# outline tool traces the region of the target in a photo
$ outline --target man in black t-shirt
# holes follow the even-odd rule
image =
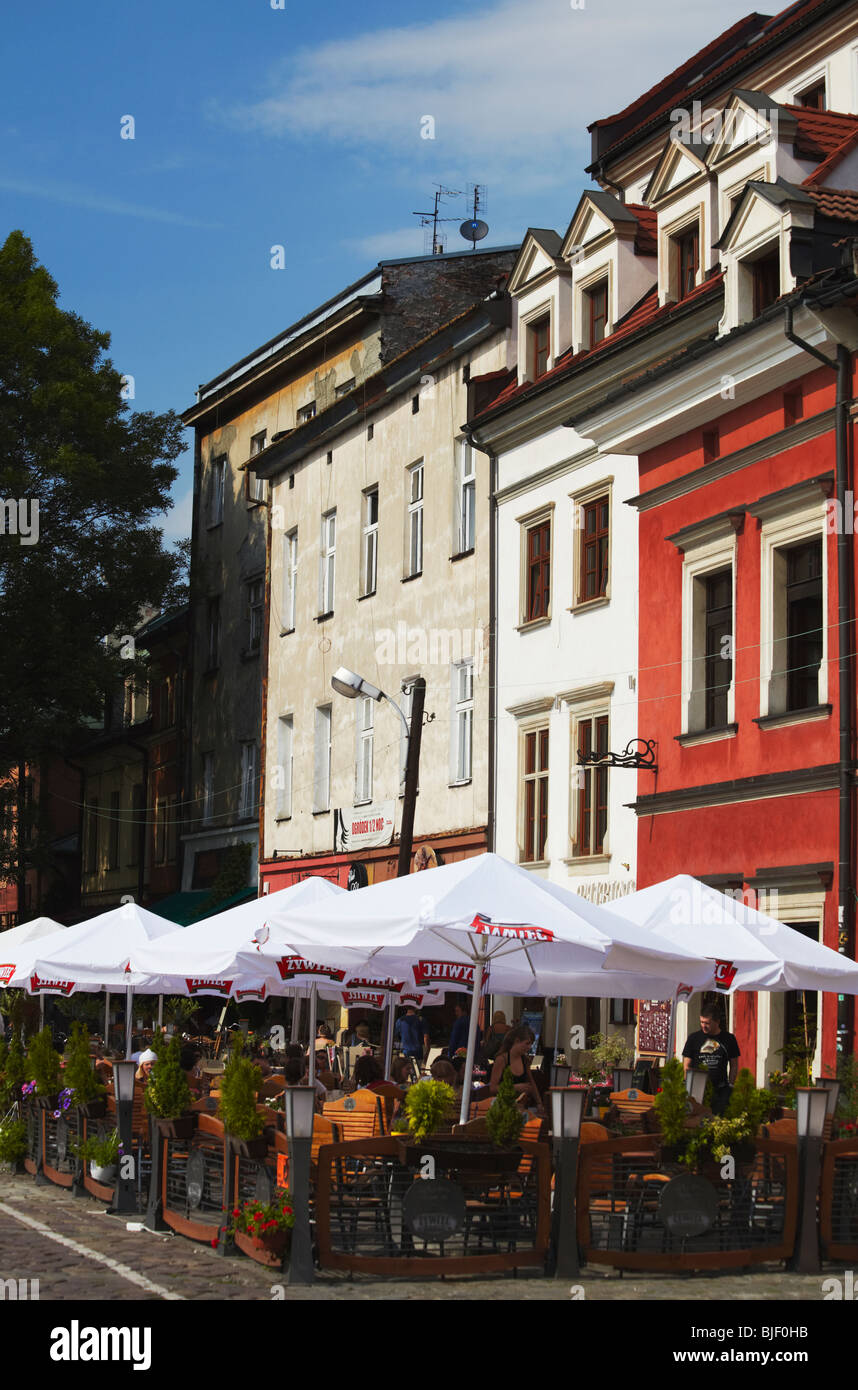
[[[684,1069],[686,1074],[691,1067],[707,1071],[713,1092],[712,1109],[714,1114],[723,1114],[728,1104],[737,1073],[740,1051],[737,1040],[731,1033],[721,1031],[719,1010],[712,1004],[701,1009],[701,1031],[690,1034],[683,1049]]]

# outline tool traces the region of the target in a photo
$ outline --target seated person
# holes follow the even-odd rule
[[[432,1079],[444,1082],[455,1089],[458,1083],[460,1087],[462,1082],[459,1082],[459,1075],[456,1069],[449,1060],[439,1058],[431,1064],[430,1072]]]
[[[354,1078],[358,1089],[367,1089],[375,1092],[379,1087],[386,1085],[382,1066],[374,1057],[367,1055],[357,1059],[354,1070]]]
[[[192,1094],[196,1099],[202,1092],[202,1083],[200,1070],[198,1065],[201,1054],[197,1048],[191,1047],[186,1047],[181,1050],[180,1057],[180,1064],[186,1076]]]
[[[531,1072],[529,1051],[533,1041],[533,1035],[527,1025],[521,1025],[508,1032],[493,1064],[489,1087],[490,1095],[496,1095],[505,1070],[508,1066],[512,1073],[516,1094],[528,1108],[534,1108],[538,1114],[544,1114],[541,1096]]]
[[[410,1059],[404,1057],[400,1057],[393,1060],[390,1074],[392,1083],[403,1089],[410,1085],[413,1079],[412,1069]]]
[[[158,1059],[157,1054],[151,1049],[145,1049],[139,1056],[137,1069],[135,1073],[135,1082],[141,1084],[145,1087],[148,1083],[149,1078],[152,1068]]]

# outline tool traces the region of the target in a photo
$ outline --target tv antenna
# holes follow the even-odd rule
[[[486,185],[469,184],[467,195],[472,208],[471,215],[459,227],[461,237],[472,242],[472,247],[475,251],[477,243],[487,236],[489,229],[488,224],[478,216],[478,212],[485,211],[486,203]]]
[[[432,212],[416,212],[412,214],[421,218],[421,226],[427,229],[431,227],[431,255],[440,255],[444,253],[446,242],[446,236],[438,231],[439,224],[444,222],[457,221],[455,217],[440,217],[440,205],[443,198],[462,196],[462,190],[453,190],[440,185],[435,185],[434,208]]]

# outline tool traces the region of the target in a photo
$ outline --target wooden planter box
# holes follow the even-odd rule
[[[236,1153],[243,1157],[259,1161],[265,1159],[268,1153],[268,1142],[264,1136],[247,1141],[238,1139],[230,1134],[230,1141]]]
[[[77,1112],[81,1117],[92,1120],[102,1119],[106,1114],[106,1098],[104,1097],[86,1103],[75,1108]]]
[[[52,1096],[46,1097],[39,1096],[34,1094],[31,1098],[36,1108],[40,1110],[47,1110],[52,1111],[57,1109],[59,1104],[59,1092]]]
[[[481,1140],[470,1141],[459,1136],[440,1136],[436,1134],[421,1142],[411,1139],[397,1140],[400,1161],[408,1168],[419,1168],[422,1160],[427,1155],[433,1158],[438,1168],[485,1173],[499,1176],[516,1172],[522,1160],[523,1152],[520,1147],[501,1149]]]
[[[155,1124],[162,1137],[182,1140],[191,1138],[197,1126],[198,1116],[195,1112],[171,1119],[155,1118]]]
[[[234,1238],[237,1248],[257,1262],[268,1268],[282,1269],[284,1256],[290,1246],[291,1231],[280,1231],[262,1238],[253,1236],[245,1232],[236,1232]]]

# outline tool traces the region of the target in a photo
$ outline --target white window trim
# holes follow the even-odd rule
[[[772,696],[771,684],[774,673],[774,605],[776,585],[775,572],[775,553],[782,548],[820,537],[822,542],[822,654],[818,678],[818,705],[828,704],[829,612],[826,515],[824,498],[786,516],[764,520],[760,533],[761,563],[760,667],[760,717],[787,712],[771,708]]]
[[[425,556],[424,546],[425,538],[425,516],[424,512],[425,490],[425,460],[420,459],[408,467],[407,474],[406,549],[405,578],[412,578],[422,573]],[[414,549],[413,538],[415,525],[419,530],[419,564],[413,566],[412,561]],[[413,477],[420,472],[420,498],[412,501]]]
[[[609,774],[608,817],[602,851],[598,854],[584,855],[578,852],[578,816],[579,770],[577,759],[579,742],[578,727],[580,723],[598,717],[608,717],[608,742],[610,748],[612,720],[610,695],[613,691],[613,682],[605,682],[601,691],[588,697],[583,692],[580,698],[573,692],[568,692],[563,698],[570,711],[569,738],[570,773],[569,778],[569,854],[565,863],[584,866],[591,864],[605,864],[611,861],[611,810],[610,801],[611,779]]]
[[[575,351],[588,351],[592,345],[588,340],[588,333],[584,330],[589,321],[589,313],[585,306],[589,292],[603,281],[608,280],[607,302],[608,316],[605,329],[606,338],[613,332],[615,323],[615,272],[613,254],[599,260],[595,265],[579,278],[576,276],[574,287],[574,301]]]
[[[692,208],[687,208],[669,224],[658,226],[659,276],[659,304],[680,302],[679,287],[677,281],[676,258],[673,242],[696,224],[698,231],[698,264],[695,287],[701,284],[706,273],[706,259],[708,228],[706,201],[701,201]]]
[[[220,454],[211,460],[210,486],[208,501],[207,527],[210,529],[223,524],[225,504],[225,483],[227,467],[227,454]],[[216,483],[216,478],[218,471],[220,475],[220,487]]]
[[[530,513],[516,519],[520,529],[520,586],[519,609],[519,631],[550,623],[553,611],[555,594],[554,579],[555,532],[554,521],[555,503],[553,501]],[[530,620],[527,616],[528,582],[528,531],[546,521],[550,522],[550,550],[549,601],[547,615]]]
[[[516,839],[516,862],[527,869],[541,868],[551,863],[551,761],[556,733],[553,729],[550,715],[547,711],[539,716],[521,719],[518,726],[517,806],[516,821],[517,826]],[[545,859],[528,861],[524,859],[525,821],[525,744],[527,734],[547,730],[549,746],[548,767],[548,813],[546,830]]]
[[[731,215],[732,202],[736,196],[742,193],[748,182],[772,182],[771,167],[767,161],[765,164],[729,184],[719,187],[719,209],[720,225],[719,234],[723,234]]]
[[[282,786],[278,785],[275,809],[275,819],[278,821],[291,819],[292,813],[292,800],[294,757],[294,715],[288,714],[279,716],[277,725],[278,745],[278,765],[282,775]]]
[[[354,805],[371,804],[373,796],[374,761],[374,719],[375,701],[367,697],[360,696],[356,702],[356,740]]]
[[[324,615],[334,611],[334,605],[336,574],[336,509],[333,509],[323,515],[321,524],[319,614]],[[331,522],[333,520],[333,541],[330,540]]]
[[[314,721],[314,766],[313,789],[313,813],[323,813],[330,811],[331,797],[332,733],[332,719],[333,709],[332,705],[316,706]],[[327,745],[320,744],[320,734],[327,725]]]
[[[256,802],[258,794],[258,746],[255,742],[247,741],[241,743],[241,774],[239,816],[239,820],[248,820],[253,818],[258,808]]]
[[[456,440],[455,503],[453,555],[464,554],[475,548],[476,536],[476,459],[477,451],[464,435]],[[466,535],[466,499],[470,496],[470,512],[472,536]],[[466,473],[465,469],[470,465],[470,471]]]
[[[553,368],[555,360],[556,326],[556,316],[553,300],[548,299],[519,317],[519,361],[522,365],[519,370],[519,384],[530,379],[531,359],[530,333],[534,324],[547,316],[549,320],[549,351],[546,374]]]
[[[284,606],[282,631],[289,632],[294,630],[296,623],[296,599],[298,564],[298,529],[295,528],[284,536],[283,560],[284,564]]]
[[[362,534],[361,569],[361,596],[365,597],[376,592],[378,575],[379,494],[378,485],[365,489],[363,496],[363,506],[364,512]],[[374,494],[376,499],[376,519],[374,523],[368,522],[369,508],[369,499]],[[372,567],[368,562],[372,551]]]
[[[611,583],[613,552],[614,512],[614,477],[611,476],[569,495],[573,509],[573,538],[572,593],[569,611],[580,612],[608,603],[611,597]],[[581,590],[583,535],[583,511],[586,505],[607,494],[608,498],[609,516],[608,553],[608,574],[605,594],[595,598],[579,600],[578,596]]]
[[[809,76],[805,76],[799,84],[793,87],[788,104],[801,106],[800,95],[824,81],[825,88],[826,110],[831,110],[831,79],[830,66],[829,62],[823,62],[818,68],[813,70]]]
[[[474,685],[474,662],[472,657],[451,665],[451,705],[450,724],[451,732],[450,755],[450,787],[469,785],[473,778]],[[470,669],[470,697],[464,700],[459,699],[459,686],[460,672],[466,668]],[[468,728],[468,772],[463,776],[460,771],[462,747],[461,730]],[[470,721],[462,717],[470,714]]]
[[[696,698],[701,692],[694,687],[695,662],[701,658],[699,625],[695,631],[695,583],[707,576],[729,568],[732,579],[732,630],[734,642],[732,677],[727,700],[727,725],[735,723],[735,695],[736,663],[735,654],[737,574],[737,537],[732,530],[721,537],[710,538],[696,546],[686,545],[682,573],[682,651],[681,734],[707,732],[696,718],[692,729],[692,708],[696,709]]]
[[[265,584],[264,577],[259,576],[247,582],[248,624],[248,653],[261,651],[264,637],[265,591]],[[253,646],[253,617],[255,607],[259,613],[259,633],[257,645]],[[253,604],[253,591],[258,585],[262,594],[258,605]]]

